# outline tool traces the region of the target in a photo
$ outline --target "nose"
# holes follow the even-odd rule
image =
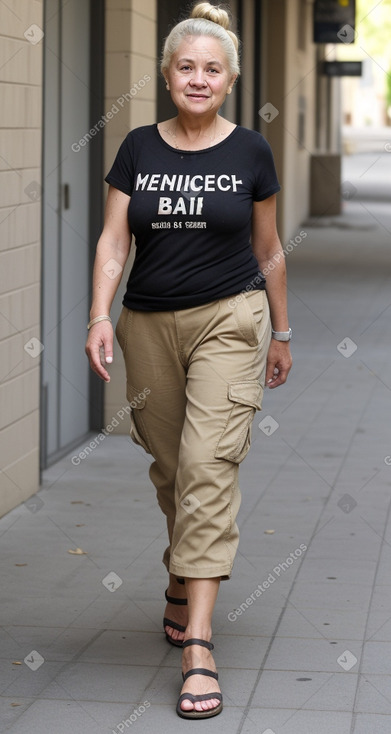
[[[204,77],[204,73],[203,69],[199,68],[195,68],[194,71],[190,80],[190,84],[199,87],[205,86],[206,82]]]

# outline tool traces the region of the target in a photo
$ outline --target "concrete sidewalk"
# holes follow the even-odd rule
[[[221,716],[195,724],[177,718],[174,707],[180,690],[180,650],[169,647],[162,632],[163,598],[167,578],[160,559],[166,542],[164,525],[147,472],[150,458],[124,437],[108,437],[76,467],[71,460],[83,446],[47,471],[39,494],[0,520],[2,587],[0,650],[1,730],[17,734],[106,734],[129,731],[165,734],[188,732],[190,728],[218,734],[389,734],[391,730],[391,558],[390,491],[391,484],[390,255],[391,216],[388,205],[358,200],[357,194],[327,229],[316,221],[302,227],[306,234],[288,255],[291,324],[294,331],[294,365],[288,385],[266,394],[262,413],[257,414],[251,451],[241,470],[242,505],[239,518],[241,541],[232,580],[222,584],[215,615],[213,640],[225,707]],[[86,554],[69,554],[79,548]]]

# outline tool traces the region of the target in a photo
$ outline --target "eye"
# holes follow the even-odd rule
[[[182,65],[180,68],[181,71],[185,71],[190,70],[191,67],[188,65]]]
[[[217,69],[215,68],[211,68],[207,70],[210,72],[214,72],[213,73],[217,74],[219,73]]]

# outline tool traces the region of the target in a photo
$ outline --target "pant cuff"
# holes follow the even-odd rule
[[[179,577],[190,578],[214,578],[218,577],[224,580],[231,578],[232,566],[226,565],[220,567],[212,566],[200,568],[199,566],[196,567],[188,565],[181,565],[170,562],[169,568],[169,572]]]

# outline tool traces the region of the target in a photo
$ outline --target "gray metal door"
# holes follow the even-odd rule
[[[43,344],[41,424],[42,466],[50,464],[83,439],[89,428],[89,369],[84,351],[89,305],[89,249],[88,240],[89,218],[89,145],[79,146],[78,142],[89,131],[90,0],[47,0],[45,9],[43,199],[42,340]]]

